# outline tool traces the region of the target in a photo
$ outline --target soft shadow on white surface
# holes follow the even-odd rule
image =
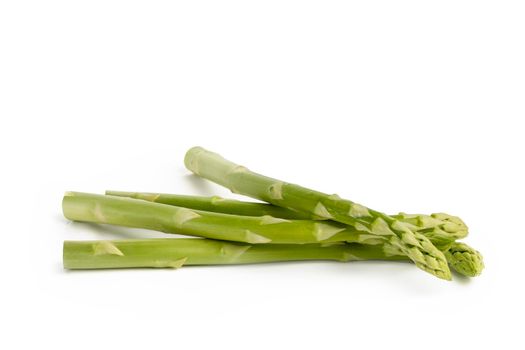
[[[89,229],[90,233],[98,237],[94,237],[94,239],[136,239],[159,238],[166,238],[166,235],[161,232],[154,231],[142,229],[138,229],[111,225],[90,223],[74,223],[85,226]]]
[[[291,286],[298,283],[309,289],[322,283],[327,289],[332,284],[336,285],[349,283],[359,285],[360,291],[365,286],[378,285],[411,295],[428,296],[435,294],[440,294],[440,288],[447,287],[447,281],[435,281],[432,276],[426,276],[414,266],[408,262],[361,261],[357,262],[309,261],[290,261],[284,262],[232,265],[217,265],[185,266],[178,270],[151,268],[91,270],[64,270],[60,265],[60,270],[69,275],[88,275],[113,276],[120,278],[119,274],[129,275],[146,273],[164,276],[174,282],[180,280],[182,284],[191,275],[214,275],[216,279],[222,276],[239,276],[246,282],[247,275],[251,283],[274,283]],[[196,286],[209,283],[209,281],[203,281],[194,285]],[[225,289],[234,288],[234,286],[224,286]],[[426,283],[427,278],[432,283]],[[243,282],[237,281],[236,285]]]
[[[210,196],[217,195],[213,184],[209,181],[193,174],[188,174],[181,177],[181,178],[184,183],[188,185],[188,187],[192,190],[194,194],[199,195]]]
[[[79,230],[76,232],[86,232],[90,235],[92,240],[113,239],[138,239],[159,238],[180,237],[180,235],[174,234],[166,234],[161,232],[143,229],[139,229],[126,227],[103,224],[99,224],[84,222],[70,222],[70,231],[73,236],[76,230]]]

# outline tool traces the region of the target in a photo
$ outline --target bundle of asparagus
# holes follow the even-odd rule
[[[353,202],[254,173],[211,152],[196,146],[186,153],[185,166],[195,174],[227,187],[233,192],[253,197],[268,203],[245,202],[217,197],[204,197],[151,193],[108,191],[103,195],[74,192],[66,192],[63,201],[64,216],[71,220],[149,229],[198,237],[189,239],[153,239],[135,240],[64,242],[64,267],[68,269],[120,268],[137,267],[166,267],[177,268],[184,265],[239,264],[297,260],[335,260],[344,261],[378,259],[385,260],[411,260],[421,269],[445,280],[451,280],[450,267],[462,275],[474,277],[481,273],[483,262],[480,253],[458,240],[467,236],[468,228],[460,218],[442,213],[428,215],[403,213],[388,215]]]

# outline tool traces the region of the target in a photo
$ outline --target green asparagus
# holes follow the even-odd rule
[[[248,202],[230,199],[226,199],[218,196],[206,197],[202,196],[182,195],[158,193],[111,191],[104,192],[108,195],[133,198],[138,199],[192,209],[236,215],[251,216],[263,216],[267,215],[285,219],[292,219],[299,220],[312,219],[312,215],[280,207],[265,203]]]
[[[65,241],[63,248],[63,263],[65,269],[93,269],[147,267],[158,267],[178,268],[184,265],[203,265],[242,264],[302,260],[332,260],[343,261],[366,260],[406,260],[406,257],[386,254],[381,246],[375,246],[356,244],[335,243],[329,244],[306,244],[302,245],[288,244],[277,245],[261,244],[250,244],[203,239],[156,239],[134,240],[98,241]]]
[[[217,154],[206,150],[200,147],[194,147],[188,151],[185,157],[185,166],[194,173],[228,188],[233,192],[246,195],[286,208],[308,213],[324,219],[329,219],[353,226],[357,229],[385,239],[390,245],[398,248],[420,268],[440,278],[447,280],[451,279],[450,271],[444,254],[435,247],[424,235],[413,230],[406,223],[381,212],[376,211],[351,201],[342,199],[336,195],[330,195],[271,178],[252,172],[244,167],[229,161]]]
[[[156,203],[132,198],[74,192],[66,192],[63,201],[63,211],[66,218],[76,221],[82,221],[150,229],[168,233],[176,233],[201,237],[249,243],[267,243],[282,244],[291,243],[300,244],[324,242],[351,242],[377,244],[388,242],[384,237],[357,230],[351,226],[331,221],[293,220],[278,218],[267,215],[256,217],[217,213]],[[447,249],[455,239],[446,235],[442,237],[430,237],[443,250]],[[425,225],[421,230],[427,235]],[[243,202],[239,202],[239,206],[244,206]],[[185,204],[191,204],[188,199]]]
[[[65,269],[97,269],[120,268],[152,267],[161,268],[178,268],[184,265],[207,265],[244,264],[285,261],[316,260],[354,261],[361,260],[409,260],[404,256],[391,251],[379,245],[374,246],[353,243],[309,244],[299,245],[287,244],[277,245],[261,244],[253,245],[244,243],[220,241],[208,239],[161,239],[98,241],[65,241],[63,248],[63,264]],[[478,252],[462,243],[460,254],[455,253],[458,264],[451,265],[458,273],[471,277],[479,275],[484,267]]]
[[[217,196],[209,197],[156,193],[111,191],[107,190],[106,195],[126,197],[138,199],[192,209],[236,215],[255,216],[263,216],[268,215],[279,218],[290,219],[304,220],[312,217],[312,215],[269,204],[263,203],[248,202],[230,199],[225,199]],[[429,215],[400,213],[391,216],[410,225],[410,228],[423,234],[430,239],[433,244],[442,251],[447,249],[451,243],[458,239],[464,238],[468,232],[468,228],[460,218],[443,213],[437,213]]]
[[[122,197],[73,192],[67,192],[64,196],[62,205],[64,216],[71,220],[124,226],[148,229],[169,233],[174,233],[207,238],[226,240],[256,244],[265,243],[275,243],[279,244],[294,243],[298,244],[338,242],[342,241],[368,243],[372,244],[383,242],[382,237],[374,236],[366,232],[361,232],[346,225],[337,223],[307,220],[290,220],[267,216],[256,217],[233,215],[202,211]]]
[[[235,241],[239,240],[238,228],[243,228],[247,221],[260,220],[271,220],[275,219],[268,216],[258,217],[240,217],[241,222],[236,221],[235,228],[232,235],[232,228],[227,220],[238,217],[231,215],[220,216],[218,225],[209,227],[203,231],[199,231],[203,228],[197,228],[198,232],[190,232],[173,225],[173,218],[177,215],[176,211],[183,208],[161,205],[161,207],[152,208],[151,203],[133,199],[129,200],[107,196],[68,192],[64,198],[63,204],[65,216],[72,220],[115,224],[119,225],[152,229],[166,232],[183,233],[203,237],[219,237],[224,240],[230,240]],[[359,232],[349,225],[343,234],[339,233],[329,239],[324,240],[323,243],[344,241],[368,244],[383,244],[383,241],[365,232]],[[315,227],[316,222],[305,220],[286,220],[288,229],[279,231],[271,230],[270,236],[276,236],[274,243],[280,243],[290,241],[296,241],[293,243],[304,243],[304,239],[297,239],[296,228],[311,223]],[[476,269],[470,261],[475,258],[467,253],[450,255],[446,254],[447,259],[455,270],[467,276],[480,274]],[[402,251],[392,246],[387,249],[397,255],[404,255]],[[213,217],[213,213],[201,211],[195,211],[207,217]],[[453,242],[449,242],[441,248],[445,252]],[[310,239],[306,243],[318,242],[318,237],[314,240]],[[299,224],[298,226],[290,226],[289,222]],[[240,235],[241,239],[254,237]],[[143,217],[137,217],[136,213],[142,213]],[[470,268],[469,273],[464,267]],[[476,252],[479,256],[478,261],[482,257]]]
[[[241,264],[286,261],[299,260],[334,260],[343,261],[366,260],[409,260],[398,250],[389,248],[383,245],[365,245],[354,243],[302,244],[304,245],[283,244],[279,245],[261,244],[252,245],[246,243],[232,242],[193,238],[194,239],[157,239],[102,241],[65,241],[63,251],[63,263],[65,269],[93,269],[147,267],[162,267],[177,268],[183,265],[204,265]],[[470,277],[478,276],[484,268],[480,254],[463,243],[457,244],[461,246],[461,253],[451,253],[451,267],[460,274]]]

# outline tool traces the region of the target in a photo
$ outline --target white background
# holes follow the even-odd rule
[[[42,346],[58,349],[126,348],[159,349],[225,348],[229,349],[394,348],[523,347],[523,230],[525,79],[525,9],[522,1],[126,1],[1,1],[0,6],[0,85],[2,217],[0,312],[2,349],[17,349]],[[362,262],[354,263],[318,262],[222,267],[191,267],[178,270],[141,270],[66,272],[61,267],[62,240],[163,236],[145,231],[69,223],[61,216],[61,197],[65,190],[100,192],[110,189],[232,196],[222,188],[190,176],[181,163],[186,149],[199,144],[260,172],[348,198],[387,212],[447,212],[461,216],[472,229],[467,242],[484,253],[486,268],[481,277],[443,282],[406,263]]]

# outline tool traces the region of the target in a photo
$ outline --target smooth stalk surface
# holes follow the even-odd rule
[[[156,239],[101,241],[64,241],[63,256],[64,269],[93,269],[147,267],[167,267],[176,268],[185,265],[206,265],[241,264],[301,260],[334,260],[343,261],[366,260],[409,260],[400,251],[384,245],[367,245],[351,243],[307,244],[302,245],[290,244],[271,245],[267,244],[258,244],[254,245],[243,243],[192,238],[194,239]],[[484,267],[481,255],[472,248],[463,243],[455,243],[453,249],[446,253],[452,268],[461,275],[472,277],[479,275]]]
[[[109,191],[104,192],[108,195],[133,198],[138,199],[192,209],[236,215],[249,216],[262,216],[267,215],[280,218],[288,219],[301,220],[312,219],[312,215],[280,207],[265,203],[248,202],[231,199],[227,199],[217,196],[208,197],[200,196],[171,194],[159,193],[137,192]]]
[[[329,222],[306,220],[290,220],[265,216],[257,217],[233,215],[195,210],[130,198],[73,192],[67,192],[64,196],[62,204],[64,216],[70,220],[108,224],[148,229],[169,233],[174,233],[216,239],[257,244],[262,243],[295,244],[340,242],[382,243],[381,239],[366,232],[361,232],[342,224]]]
[[[381,246],[374,246],[355,244],[336,243],[327,245],[319,244],[307,244],[301,245],[289,244],[275,245],[259,244],[255,245],[204,239],[193,239],[156,239],[134,240],[94,241],[65,241],[63,248],[63,263],[65,269],[103,269],[112,268],[161,267],[178,268],[184,265],[208,265],[241,264],[302,260],[330,260],[343,261],[366,260],[407,260],[402,256],[390,256],[385,253]]]

